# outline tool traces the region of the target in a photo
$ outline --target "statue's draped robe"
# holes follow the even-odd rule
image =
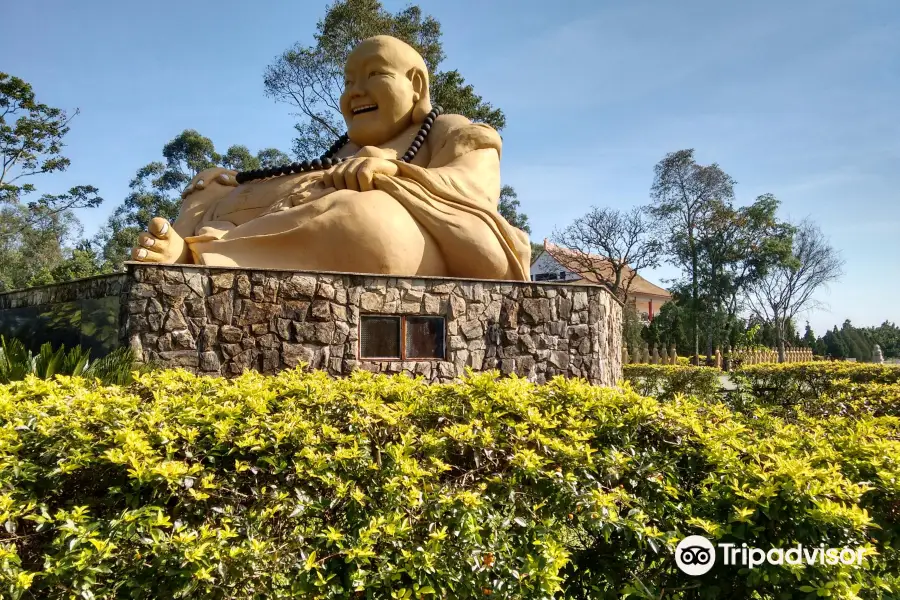
[[[499,159],[501,140],[498,133],[487,125],[471,123],[457,117],[434,125],[428,140],[431,152],[427,165],[421,166],[394,160],[400,170],[396,176],[375,175],[375,188],[388,194],[401,204],[417,223],[430,234],[444,255],[463,244],[497,248],[486,236],[493,236],[505,255],[509,265],[505,278],[512,280],[529,280],[531,244],[526,233],[509,224],[497,211],[499,199]],[[214,266],[240,266],[278,268],[280,254],[290,253],[295,236],[302,235],[303,221],[292,214],[309,203],[320,201],[335,190],[321,183],[322,172],[314,172],[303,177],[285,198],[273,198],[272,204],[260,217],[267,222],[263,230],[251,220],[245,226],[222,227],[217,220],[214,206],[210,208],[195,232],[196,236],[187,239],[196,263]],[[267,264],[236,264],[229,256],[246,256],[249,248],[254,247],[258,256],[260,244],[269,249]],[[485,151],[496,151],[496,157],[490,155],[491,160],[484,160]],[[472,227],[473,218],[484,225]],[[450,276],[466,276],[451,271]]]

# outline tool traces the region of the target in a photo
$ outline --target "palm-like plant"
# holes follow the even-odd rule
[[[28,374],[34,372],[34,359],[31,354],[20,340],[16,339],[12,339],[8,341],[0,334],[0,383],[7,383],[11,381],[21,380]]]
[[[77,346],[67,350],[63,345],[54,350],[49,342],[42,345],[39,352],[35,355],[18,339],[7,339],[0,335],[0,384],[24,379],[29,373],[43,379],[51,379],[56,374],[96,378],[106,385],[126,385],[132,381],[132,372],[135,368],[135,357],[131,348],[119,348],[106,356],[93,361],[90,360],[90,350]]]

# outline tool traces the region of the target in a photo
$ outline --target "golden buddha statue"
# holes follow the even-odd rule
[[[140,236],[132,255],[137,261],[282,269],[517,280],[529,280],[530,248],[527,234],[511,226],[499,213],[501,139],[495,130],[459,115],[443,114],[431,105],[427,67],[421,56],[409,45],[391,36],[377,36],[361,42],[349,56],[345,69],[345,88],[339,103],[348,131],[322,159],[268,170],[243,173],[216,167],[199,173],[184,190],[180,214],[173,224],[157,216]]]

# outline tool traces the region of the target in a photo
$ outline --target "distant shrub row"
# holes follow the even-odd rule
[[[720,380],[721,370],[709,367],[696,367],[685,365],[664,365],[631,364],[623,366],[623,376],[639,394],[657,398],[661,400],[671,400],[676,394],[693,395],[705,400],[715,400],[720,389]]]
[[[759,401],[776,404],[789,404],[808,401],[834,394],[839,391],[846,391],[848,384],[900,384],[900,366],[842,362],[814,362],[791,364],[763,364],[746,366],[735,370],[732,375],[741,387]]]
[[[760,364],[741,367],[728,374],[735,390],[722,389],[721,371],[707,367],[635,364],[623,366],[623,377],[638,393],[664,400],[672,399],[676,394],[696,396],[701,399],[716,401],[726,398],[733,403],[738,397],[742,405],[803,406],[806,412],[825,415],[826,406],[841,409],[840,405],[855,397],[868,401],[876,396],[885,399],[881,411],[890,411],[891,402],[886,399],[894,394],[894,386],[900,385],[900,366],[835,362],[812,362],[784,364]]]
[[[173,371],[139,374],[131,387],[104,387],[78,379],[28,380],[0,387],[0,593],[7,598],[228,598],[662,598],[891,598],[900,596],[900,424],[897,417],[868,412],[864,404],[853,417],[807,415],[787,421],[766,405],[742,412],[715,401],[674,395],[667,402],[560,378],[542,386],[483,373],[456,384],[435,385],[359,372],[342,381],[294,370],[270,378],[252,373],[230,381]],[[675,543],[687,534],[763,548],[803,545],[865,548],[863,565],[760,566],[751,570],[719,564],[699,579],[683,575],[672,560]]]

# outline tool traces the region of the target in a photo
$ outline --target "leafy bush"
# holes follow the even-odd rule
[[[900,383],[900,366],[838,362],[815,362],[811,363],[765,364],[743,366],[733,371],[732,378],[742,392],[750,395],[755,401],[776,405],[789,405],[814,401],[827,396],[832,397],[841,392],[847,392],[849,384],[893,384]]]
[[[719,377],[721,373],[718,369],[707,367],[699,367],[676,365],[662,365],[634,364],[632,365],[623,365],[623,377],[640,395],[655,397],[661,400],[671,400],[676,394],[693,395],[704,400],[715,401],[720,389]]]
[[[859,384],[846,382],[842,385],[836,385],[826,395],[813,399],[803,399],[793,404],[778,404],[770,407],[770,412],[786,420],[795,421],[800,418],[809,417],[821,418],[834,415],[852,417],[863,415],[900,417],[900,384]],[[747,400],[747,396],[743,394],[741,403],[744,407],[761,405],[757,400]],[[737,404],[733,403],[734,408],[739,408]]]
[[[136,368],[134,352],[128,348],[117,349],[103,358],[90,361],[90,351],[76,346],[67,351],[64,345],[54,350],[49,342],[42,345],[38,354],[34,356],[19,339],[7,340],[0,334],[0,384],[24,379],[28,375],[33,375],[43,379],[52,379],[56,374],[80,376],[91,378],[96,377],[106,384],[126,385],[132,381],[132,370]]]
[[[360,372],[342,381],[297,370],[269,378],[252,372],[230,381],[168,370],[138,375],[134,386],[106,388],[74,377],[45,381],[34,378],[0,387],[0,523],[0,579],[7,598],[473,598],[620,598],[857,597],[886,598],[899,595],[900,425],[895,417],[832,417],[788,423],[759,407],[752,416],[686,396],[662,403],[633,393],[560,378],[541,386],[481,373],[458,384],[439,385]],[[674,544],[688,533],[765,548],[797,545],[863,546],[869,554],[861,568],[815,564],[805,568],[765,565],[749,571],[719,564],[700,579],[681,574],[673,560]]]

